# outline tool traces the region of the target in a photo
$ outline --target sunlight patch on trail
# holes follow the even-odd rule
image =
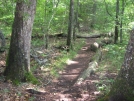
[[[67,62],[66,60],[67,65],[78,64],[79,62],[68,59]]]

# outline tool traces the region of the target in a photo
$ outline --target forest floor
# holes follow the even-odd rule
[[[4,78],[1,73],[0,82],[0,101],[96,101],[96,100],[98,97],[103,95],[103,93],[98,89],[97,85],[105,85],[101,87],[105,87],[106,84],[107,86],[106,82],[100,83],[100,80],[106,81],[104,80],[112,79],[116,77],[116,74],[110,73],[108,71],[96,72],[92,75],[91,76],[86,78],[80,85],[76,84],[75,83],[80,74],[88,67],[90,61],[95,54],[96,53],[89,50],[90,44],[94,43],[96,39],[92,38],[87,38],[86,40],[86,44],[79,50],[77,54],[72,60],[68,60],[67,64],[62,71],[59,71],[59,77],[54,79],[50,78],[51,79],[50,83],[48,79],[48,83],[49,84],[45,85],[46,84],[45,80],[44,80],[44,84],[42,80],[42,85],[38,86],[39,85],[36,86],[32,84],[28,83],[23,83],[18,86],[14,86],[10,80],[8,82],[4,82]],[[2,73],[4,69],[2,68],[5,68],[5,53],[2,53],[0,59],[0,70]],[[43,75],[36,71],[36,74],[38,74],[37,78],[41,77]],[[99,67],[100,66],[96,67],[99,68]],[[46,78],[48,77],[43,78],[45,79]]]

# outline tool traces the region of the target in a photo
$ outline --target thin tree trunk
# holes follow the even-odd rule
[[[109,12],[108,7],[108,6],[105,0],[104,1],[107,14],[111,16],[112,18],[112,14]]]
[[[74,17],[74,21],[73,34],[73,39],[75,42],[76,38],[76,30],[78,22],[78,10],[79,6],[78,8],[79,4],[79,0],[77,0],[76,6],[74,7],[76,7],[75,11],[74,15],[75,13]]]
[[[90,26],[92,28],[94,28],[95,21],[96,9],[97,9],[96,0],[93,0],[93,7],[92,12],[93,16],[92,14],[92,20]]]
[[[120,29],[120,43],[122,43],[122,39],[123,29],[122,31],[123,23],[123,18],[125,6],[125,0],[122,0],[122,5],[121,16]]]
[[[1,41],[0,52],[4,52],[5,50],[6,41],[3,33],[2,32],[1,30],[0,32],[0,39]]]
[[[116,13],[115,26],[115,30],[114,43],[116,44],[118,40],[119,28],[118,30],[119,24],[119,18],[118,20],[119,12],[119,0],[116,0]]]
[[[35,11],[36,5],[36,0],[30,0],[24,1],[26,0],[20,0],[22,1],[18,1],[16,5],[16,9],[15,16],[12,28],[12,32],[10,46],[9,52],[6,65],[6,69],[4,73],[7,79],[19,81],[23,81],[25,78],[25,73],[31,72],[30,71],[30,55],[31,37],[32,29],[34,18]]]
[[[78,21],[79,15],[79,7],[80,3],[79,5],[79,0],[77,0],[77,4],[76,15],[76,26],[79,32],[80,29],[79,20]]]
[[[55,3],[53,0],[54,5],[53,3],[53,10],[52,8],[53,13],[48,23],[45,36],[45,48],[48,49],[49,39],[49,35],[48,37],[50,27],[51,25],[52,19],[53,21],[54,15],[55,15],[57,10],[54,11],[54,7],[56,7],[56,9],[57,9],[59,2],[59,0],[58,0],[56,4]],[[47,6],[47,2],[49,1],[46,1],[46,5],[44,6]],[[46,14],[46,7],[45,9],[45,16]]]
[[[74,16],[73,12],[74,8],[73,7],[74,3],[73,5],[74,1],[75,0],[70,0],[70,4],[69,17],[68,30],[67,43],[67,45],[70,49],[71,43],[71,39],[73,27],[73,16]]]

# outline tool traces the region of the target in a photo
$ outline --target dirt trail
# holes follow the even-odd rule
[[[81,48],[75,58],[71,60],[68,60],[67,64],[64,69],[63,71],[59,71],[59,78],[52,80],[52,81],[49,85],[45,86],[43,86],[40,90],[36,92],[32,89],[26,90],[29,85],[23,86],[23,84],[19,86],[15,86],[7,82],[3,82],[4,79],[0,79],[0,91],[3,92],[0,97],[0,101],[4,101],[8,99],[11,99],[7,101],[17,101],[19,100],[15,100],[19,98],[20,99],[19,101],[97,101],[95,100],[97,96],[96,93],[96,88],[95,83],[94,81],[99,79],[97,75],[96,74],[89,77],[84,81],[83,81],[81,85],[74,85],[75,82],[80,74],[87,68],[89,63],[91,59],[95,53],[89,50],[91,44],[95,42],[95,40],[94,38],[90,38],[86,40],[86,44]],[[2,68],[5,67],[5,60],[4,62],[6,55],[5,57],[4,52],[2,56],[1,54],[0,63],[0,70],[1,72],[5,69]],[[21,96],[16,96],[17,92],[21,93]],[[3,89],[7,89],[8,91],[6,94]],[[24,95],[28,95],[30,98],[31,99],[27,99],[29,98]],[[41,90],[43,91],[45,92],[41,92]],[[25,100],[24,99],[25,97]]]
[[[68,60],[68,63],[64,70],[59,72],[60,74],[59,78],[55,80],[48,86],[45,89],[47,93],[44,95],[45,99],[43,100],[40,99],[40,101],[73,101],[95,101],[95,98],[96,96],[94,92],[96,91],[96,86],[95,88],[94,82],[91,82],[99,77],[96,76],[98,75],[94,75],[89,78],[88,78],[80,85],[74,85],[75,82],[78,77],[81,73],[81,72],[87,68],[91,58],[92,58],[95,53],[91,51],[89,51],[90,44],[94,43],[96,39],[90,38],[86,40],[86,43],[81,49],[78,53],[76,57],[72,60]]]
[[[42,78],[40,79],[43,80],[41,85],[34,85],[30,83],[23,83],[18,86],[12,85],[12,82],[4,82],[5,79],[4,78],[2,74],[4,70],[5,66],[6,54],[4,53],[1,54],[0,61],[0,76],[1,74],[0,81],[0,101],[96,101],[96,98],[101,95],[102,95],[102,93],[98,91],[96,86],[98,85],[100,80],[110,79],[114,79],[116,77],[115,73],[104,72],[103,75],[101,75],[97,72],[89,77],[88,77],[79,85],[74,85],[75,82],[81,73],[87,68],[90,61],[95,54],[95,53],[89,50],[90,46],[90,44],[94,43],[96,39],[92,38],[88,38],[86,41],[86,43],[79,51],[75,58],[71,60],[68,60],[67,64],[64,69],[63,71],[59,71],[59,78],[53,80],[47,85],[44,84],[46,83],[45,81],[47,77],[41,77],[45,75],[40,73],[43,73],[39,71],[35,71],[38,75],[39,73],[38,78]],[[105,86],[106,85],[110,85],[109,80],[108,82],[104,81]],[[31,89],[26,89],[29,88]]]

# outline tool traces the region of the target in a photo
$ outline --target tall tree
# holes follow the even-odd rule
[[[76,34],[75,36],[76,32],[76,28],[79,28],[78,25],[79,27],[78,22],[78,14],[79,4],[79,0],[77,0],[76,3],[75,9],[74,12],[74,17],[73,21],[74,21],[73,34],[73,39],[75,42],[76,38]]]
[[[119,0],[116,0],[116,12],[115,25],[115,30],[114,43],[116,44],[118,40],[119,28]]]
[[[57,2],[55,2],[55,0],[53,2],[53,6],[52,10],[53,14],[50,16],[52,17],[48,16],[46,7],[48,6],[48,1],[51,2],[48,0],[46,0],[45,3],[45,19],[49,18],[50,17],[49,23],[47,20],[44,22],[48,25],[44,27],[47,27],[43,29],[47,29],[45,31],[46,35],[45,33],[45,48],[48,49],[49,39],[49,34],[48,36],[50,28],[52,20],[53,20],[57,10],[58,5],[60,1],[61,0],[57,0]],[[55,9],[55,10],[54,11],[54,9]],[[49,12],[49,11],[48,10],[48,12]],[[49,24],[47,24],[47,23],[48,23]]]
[[[67,41],[67,45],[70,49],[71,44],[71,40],[73,27],[73,23],[74,9],[74,0],[70,0],[70,6],[69,13],[69,17],[68,28],[68,32]]]
[[[94,28],[95,20],[96,13],[97,7],[96,0],[93,0],[93,4],[92,13],[92,20],[90,26],[92,28]]]
[[[4,74],[6,77],[6,79],[9,79],[13,81],[15,80],[18,81],[24,81],[25,79],[25,74],[29,72],[30,72],[30,51],[31,37],[32,29],[34,18],[36,6],[36,0],[17,0],[16,3],[16,8],[14,21],[12,27],[12,32],[10,46],[9,52],[6,65],[6,69],[4,73]]]
[[[134,34],[134,28],[131,32],[129,41],[126,52],[123,64],[122,63],[122,67],[112,87],[109,95],[110,96],[108,101],[134,101],[134,36],[133,38]]]
[[[122,0],[122,6],[121,13],[120,26],[120,43],[122,43],[122,39],[123,29],[122,31],[123,27],[123,19],[125,7],[125,0]]]

